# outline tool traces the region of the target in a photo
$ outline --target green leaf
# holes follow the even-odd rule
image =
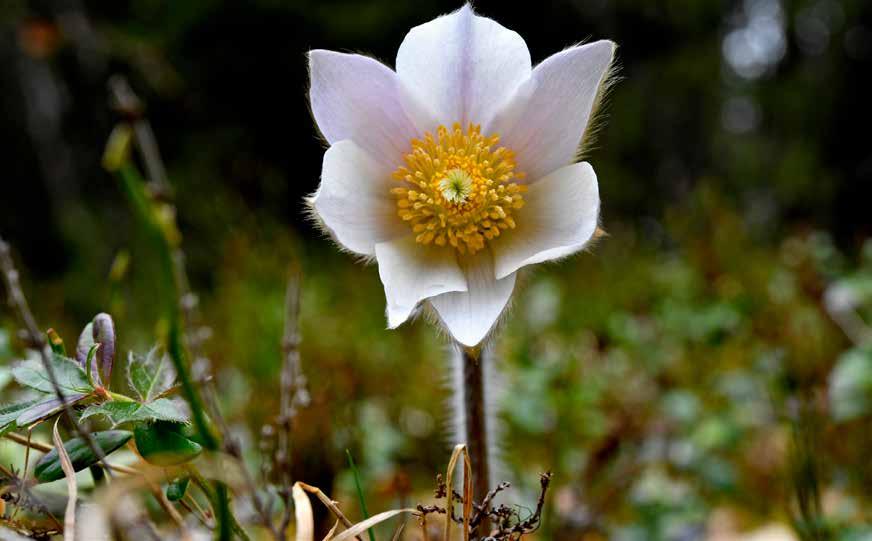
[[[20,413],[16,421],[19,426],[24,427],[44,420],[58,413],[63,410],[63,404],[55,394],[46,394],[41,396],[39,401]],[[83,393],[64,394],[65,399],[68,404],[73,404],[89,396]]]
[[[64,356],[53,353],[50,357],[50,362],[59,386],[63,394],[91,393],[94,389],[89,383],[84,371],[77,362]],[[47,393],[55,394],[55,390],[39,356],[38,352],[32,352],[31,357],[15,366],[12,372],[16,381],[22,385]]]
[[[94,358],[97,351],[100,347],[100,343],[94,343],[91,347],[87,355],[86,361],[84,367],[85,373],[89,383],[89,385],[94,386],[95,384],[95,374],[99,379],[99,372],[95,369],[94,364]]]
[[[81,416],[81,420],[97,415],[104,415],[114,427],[124,423],[133,422],[169,421],[179,423],[187,423],[188,419],[177,402],[166,398],[162,398],[149,403],[113,401],[92,405],[85,409]]]
[[[0,407],[0,435],[20,427],[24,427],[43,420],[54,415],[63,409],[63,405],[55,394],[42,394],[36,397],[16,404]],[[86,397],[86,394],[77,393],[65,395],[67,402],[72,404]]]
[[[0,407],[0,435],[4,434],[9,431],[17,429],[17,424],[16,422],[22,411],[23,411],[40,402],[40,398],[36,398],[22,402],[8,405]]]
[[[350,450],[346,449],[346,451],[348,462],[353,474],[358,498],[363,518],[366,520],[370,518],[364,495],[360,478],[359,471],[354,461]],[[370,541],[375,541],[375,536],[371,528],[368,531]]]
[[[12,381],[12,374],[10,369],[6,366],[0,366],[0,389],[2,389]]]
[[[148,415],[148,420],[155,420],[166,421],[184,424],[189,422],[188,418],[184,411],[181,401],[165,398],[160,398],[144,405],[145,411],[143,415]]]
[[[181,432],[183,425],[158,421],[159,422],[137,425],[134,430],[134,434],[137,450],[144,460],[154,465],[163,466],[177,465],[195,459],[202,451],[202,447],[197,443],[186,438]]]
[[[150,402],[167,390],[172,387],[176,377],[174,369],[170,360],[166,354],[160,354],[157,348],[153,348],[145,357],[133,353],[129,354],[127,375],[129,384],[136,392],[143,402]]]
[[[74,438],[69,440],[64,444],[64,448],[69,456],[75,471],[79,471],[97,463],[99,459],[82,438]],[[63,478],[64,476],[57,450],[53,449],[37,462],[34,470],[34,474],[37,480],[42,483],[54,481]],[[102,450],[104,454],[108,455],[122,446],[130,440],[133,435],[130,431],[111,430],[91,434],[96,443]]]
[[[190,479],[189,477],[181,477],[183,478],[178,478],[169,483],[166,490],[166,496],[169,501],[178,501],[182,499],[186,492]]]

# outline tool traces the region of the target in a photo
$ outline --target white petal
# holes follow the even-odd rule
[[[495,264],[495,273],[497,278],[508,276],[524,266],[570,255],[582,249],[591,238],[597,227],[599,208],[598,180],[592,168],[586,161],[563,167],[530,185],[525,197],[526,205],[518,211],[515,220],[517,227],[513,230],[508,230],[492,242]]]
[[[533,70],[531,78],[520,87],[507,105],[498,114],[493,123],[488,126],[487,133],[500,133],[502,145],[511,149],[517,154],[518,170],[525,172],[528,179],[536,179],[573,162],[589,121],[592,109],[614,55],[615,46],[613,42],[604,40],[565,50],[546,59]]]
[[[492,119],[498,107],[512,96],[515,89],[529,77],[531,72],[530,54],[522,37],[488,18],[477,16],[468,4],[459,10],[414,28],[407,34],[398,51],[396,65],[397,74],[406,87],[423,103],[427,104],[436,114],[438,122],[449,127],[456,121],[465,126],[469,122],[485,125]]]
[[[404,90],[395,72],[377,61],[364,56],[323,50],[309,51],[310,69],[310,101],[313,115],[321,132],[330,144],[349,138],[392,170],[402,163],[402,156],[410,150],[410,141],[420,135],[412,119],[424,114]]]
[[[375,244],[408,233],[408,227],[399,220],[395,199],[390,193],[391,179],[383,167],[353,141],[346,140],[335,143],[327,150],[323,160],[321,185],[313,198],[314,209],[335,238],[343,247],[358,254],[371,255],[375,253]]]
[[[395,328],[406,321],[420,301],[444,293],[454,291],[465,291],[467,287],[466,278],[458,265],[456,256],[453,250],[440,247],[423,245],[416,242],[412,234],[390,241],[377,244],[375,250],[380,276],[385,289],[389,327]]]
[[[466,275],[468,291],[447,293],[434,297],[430,301],[448,330],[457,341],[466,346],[476,346],[486,337],[507,304],[515,285],[515,274],[509,275],[499,280],[495,279],[492,253],[488,250],[483,250],[474,255],[461,259],[461,264]]]

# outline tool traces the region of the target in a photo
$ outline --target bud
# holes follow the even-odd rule
[[[114,172],[120,169],[129,159],[133,133],[132,128],[127,124],[118,124],[113,130],[110,135],[102,159],[102,165],[107,171]]]
[[[110,380],[113,366],[115,351],[116,340],[113,320],[109,314],[101,313],[94,317],[92,330],[94,343],[98,343],[102,346],[97,350],[97,363],[104,385],[108,385]]]

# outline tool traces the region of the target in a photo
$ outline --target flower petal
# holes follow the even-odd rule
[[[312,205],[320,218],[340,245],[353,252],[365,255],[374,255],[376,243],[408,233],[408,228],[404,226],[397,215],[396,204],[389,191],[391,187],[389,173],[365,151],[353,141],[345,140],[333,144],[326,152],[323,160],[321,185],[312,199]]]
[[[530,185],[525,198],[527,204],[517,212],[515,229],[507,231],[492,243],[495,266],[495,274],[498,279],[510,275],[524,266],[570,255],[582,249],[596,231],[599,211],[599,199],[597,179],[592,167],[586,161],[563,167]]]
[[[466,279],[457,262],[456,256],[452,250],[433,246],[427,246],[417,243],[412,234],[393,240],[376,244],[375,251],[380,276],[385,289],[387,304],[386,311],[390,328],[395,328],[407,320],[419,302],[430,297],[452,291],[465,291],[467,287]]]
[[[341,140],[350,139],[392,170],[402,161],[402,155],[410,150],[410,140],[420,136],[413,120],[417,116],[427,116],[418,104],[405,92],[396,74],[389,68],[373,59],[359,55],[339,53],[325,50],[314,50],[309,52],[310,72],[310,100],[313,116],[323,136],[331,144]]]
[[[448,126],[458,122],[465,126],[469,122],[483,125],[490,121],[498,109],[531,74],[530,54],[522,37],[515,32],[507,29],[491,19],[475,15],[470,5],[466,5],[459,10],[416,27],[407,34],[398,51],[396,65],[397,74],[403,83],[421,102],[429,105],[435,113],[439,123]],[[426,127],[431,131],[435,126]]]
[[[489,250],[482,250],[475,255],[460,259],[466,278],[469,291],[447,293],[434,297],[430,301],[448,330],[457,341],[466,346],[472,347],[478,345],[486,337],[507,304],[515,285],[515,275],[511,274],[499,280],[495,279],[493,257]]]
[[[525,172],[528,179],[537,179],[574,161],[587,126],[599,91],[614,56],[615,43],[603,40],[565,50],[550,57],[535,67],[529,80],[524,83],[488,127],[487,132],[501,134],[501,144],[516,152],[519,170]]]

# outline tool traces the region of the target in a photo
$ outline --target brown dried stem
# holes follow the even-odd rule
[[[296,483],[305,491],[315,495],[336,517],[345,527],[347,529],[353,526],[351,522],[338,507],[335,501],[331,499],[318,488],[301,482]],[[363,540],[358,536],[354,537],[359,541]]]
[[[286,531],[292,519],[292,495],[290,489],[292,483],[291,464],[291,438],[293,430],[293,423],[299,408],[308,405],[309,399],[306,379],[302,372],[299,349],[300,339],[299,323],[301,280],[301,273],[298,265],[292,265],[289,270],[285,300],[285,324],[282,343],[283,363],[281,374],[280,405],[280,414],[278,420],[276,465],[281,483],[280,490],[284,500],[284,512],[279,531]]]

